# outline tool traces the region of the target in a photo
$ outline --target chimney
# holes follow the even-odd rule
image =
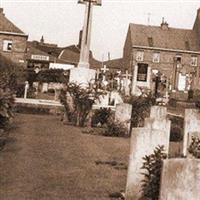
[[[81,45],[82,37],[83,30],[80,30],[79,37],[79,39],[78,48],[81,49]]]
[[[108,58],[109,62],[111,60],[111,56],[109,51],[108,53]]]
[[[44,39],[43,34],[40,40],[40,44],[41,42],[43,44],[44,43]]]
[[[161,29],[164,30],[168,30],[169,29],[168,24],[164,19],[164,17],[162,18]]]

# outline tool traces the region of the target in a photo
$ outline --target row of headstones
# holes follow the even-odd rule
[[[191,138],[194,134],[195,136],[200,135],[200,114],[198,110],[190,109],[185,109],[184,134],[183,158],[175,158],[171,159],[167,158],[163,163],[161,178],[160,191],[160,200],[195,200],[200,199],[200,192],[199,188],[200,184],[200,160],[194,159],[193,157],[189,156],[188,147],[191,142]],[[155,149],[159,145],[165,147],[166,154],[168,155],[169,149],[170,129],[171,123],[167,116],[167,111],[166,107],[156,106],[151,107],[150,117],[145,120],[145,126],[141,128],[132,128],[131,141],[129,163],[127,179],[126,192],[126,199],[137,200],[141,199],[142,191],[142,181],[145,177],[141,174],[146,171],[143,170],[145,169],[141,169],[143,164],[143,157],[152,154]]]

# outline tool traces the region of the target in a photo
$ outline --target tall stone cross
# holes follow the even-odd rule
[[[91,34],[92,16],[92,11],[93,5],[101,5],[101,0],[79,0],[78,3],[82,3],[86,5],[85,16],[84,20],[83,35],[82,33],[81,47],[80,58],[78,66],[79,67],[89,68],[89,54],[90,50]]]

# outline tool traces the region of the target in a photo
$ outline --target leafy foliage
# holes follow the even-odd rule
[[[196,137],[192,137],[192,141],[188,149],[189,153],[191,153],[195,158],[199,159],[200,157],[200,138]]]
[[[105,136],[116,137],[124,137],[128,134],[126,134],[128,130],[127,129],[124,125],[125,124],[118,122],[120,121],[116,121],[112,118],[111,117],[108,121],[106,130],[105,131],[103,135]]]
[[[102,93],[95,90],[95,86],[89,86],[86,88],[84,88],[80,85],[73,83],[69,83],[65,86],[67,87],[61,92],[60,99],[61,103],[64,105],[65,109],[66,117],[67,115],[68,119],[72,119],[77,126],[84,126],[87,118],[89,114],[96,99],[98,99],[100,94],[102,94]],[[71,102],[70,103],[69,98],[71,98]]]
[[[159,195],[160,181],[161,176],[162,162],[164,158],[165,160],[167,156],[164,152],[164,146],[160,146],[156,147],[153,153],[153,154],[143,157],[144,162],[143,163],[142,169],[146,171],[145,172],[141,174],[145,177],[144,178],[142,181],[142,196],[140,200],[157,200],[159,199]]]
[[[65,75],[64,70],[60,69],[50,69],[46,70],[43,70],[39,72],[36,78],[37,81],[41,82],[50,83],[48,82],[61,83],[67,83],[69,78],[69,76],[67,75]]]
[[[111,114],[111,109],[109,108],[101,108],[97,110],[96,109],[92,118],[92,124],[93,126],[97,126],[98,124],[103,125],[108,123],[109,117],[110,119],[112,112]]]
[[[144,95],[138,97],[136,96],[131,96],[127,101],[126,99],[127,103],[132,104],[132,116],[131,123],[132,127],[139,127],[143,126],[144,122],[144,119],[149,116],[151,106],[155,105],[156,102],[154,97],[150,94],[149,94],[145,96],[142,96]]]
[[[0,90],[0,128],[5,128],[8,123],[10,118],[13,116],[12,112],[12,108],[14,104],[14,97],[12,92],[8,89],[5,90],[1,89]]]
[[[12,116],[12,108],[14,104],[14,92],[18,82],[20,81],[23,76],[23,72],[22,74],[20,74],[22,71],[20,67],[21,66],[17,66],[9,60],[0,54],[0,129],[4,129],[8,125],[9,121]]]

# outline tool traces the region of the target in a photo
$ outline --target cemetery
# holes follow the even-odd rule
[[[79,2],[85,6],[85,15],[81,40],[80,56],[78,65],[67,69],[47,69],[43,70],[25,69],[17,65],[8,58],[0,54],[0,198],[7,200],[37,199],[41,200],[51,199],[55,200],[60,199],[92,199],[161,200],[200,200],[200,130],[200,102],[198,96],[194,98],[190,96],[192,80],[188,78],[187,83],[188,90],[176,94],[175,88],[165,74],[156,69],[152,69],[145,64],[137,64],[132,72],[128,68],[113,71],[102,62],[102,67],[95,69],[91,68],[89,60],[90,54],[92,22],[92,10],[97,6],[101,6],[101,0],[80,0]],[[182,76],[180,74],[179,88],[186,89]],[[190,95],[183,101],[180,96],[186,94]]]

